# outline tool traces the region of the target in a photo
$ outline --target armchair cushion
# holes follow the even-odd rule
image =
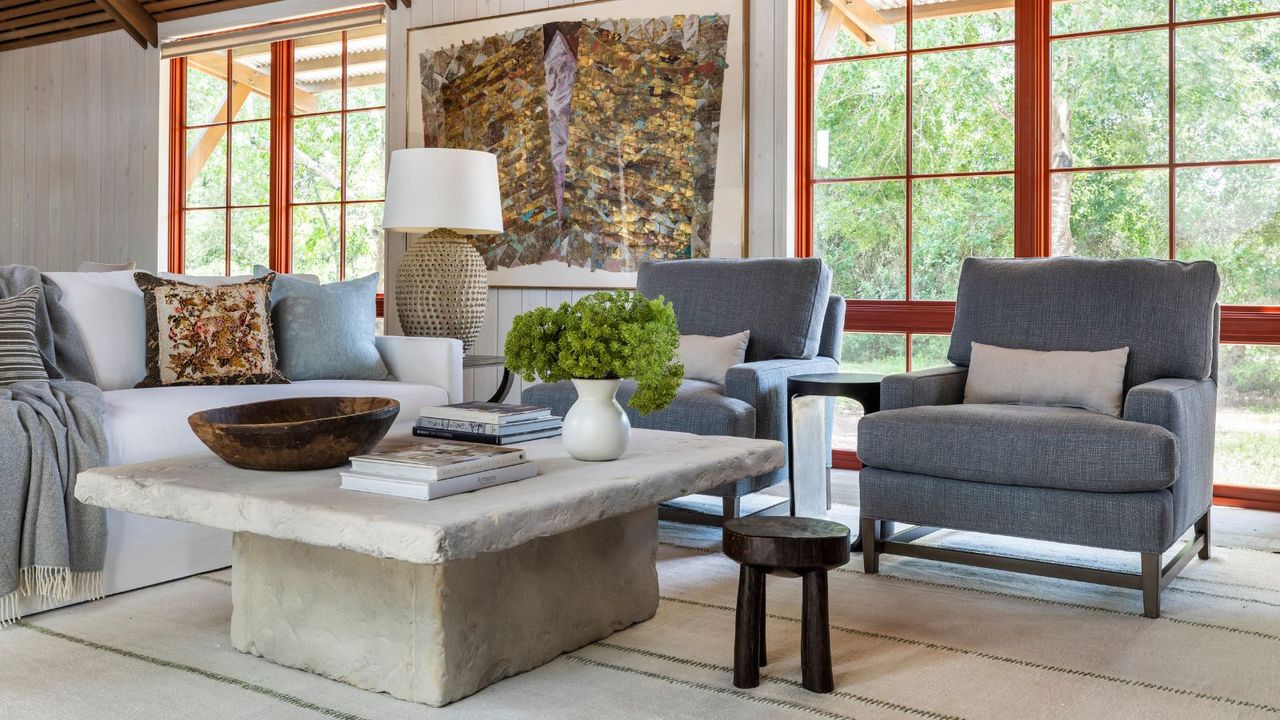
[[[743,437],[756,437],[757,410],[746,402],[726,396],[722,388],[714,383],[686,379],[681,383],[674,401],[662,410],[642,416],[627,404],[636,389],[635,381],[623,380],[617,394],[617,399],[627,413],[633,427],[693,433],[703,435],[723,435]],[[571,382],[566,382],[538,384],[525,389],[522,395],[522,403],[549,406],[553,414],[563,416],[578,398]]]
[[[885,376],[881,383],[881,410],[890,410],[920,406],[960,404],[963,400],[967,377],[967,368],[955,366],[944,366],[935,368]]]
[[[890,470],[986,483],[1095,492],[1125,493],[1159,490],[1173,485],[1178,476],[1178,440],[1171,431],[1157,425],[1127,421],[1079,409],[1054,407],[964,404],[916,407],[884,411],[865,416],[858,425],[858,451],[864,465]]]

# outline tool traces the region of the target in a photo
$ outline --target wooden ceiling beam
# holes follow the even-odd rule
[[[158,27],[156,19],[144,9],[139,0],[96,0],[97,4],[113,17],[121,27],[145,49],[149,46],[157,48],[159,44]]]
[[[268,75],[246,65],[234,61],[233,71],[235,84],[244,86],[253,93],[269,98],[272,84]],[[187,57],[188,66],[194,67],[207,74],[222,80],[227,80],[225,56],[221,53],[212,54],[201,53]],[[302,112],[314,112],[319,105],[314,95],[300,88],[295,88],[294,97],[295,107]]]
[[[874,45],[883,51],[891,51],[895,49],[895,29],[891,27],[885,16],[873,8],[864,0],[830,0],[836,9],[843,14],[850,30],[858,40],[869,47]]]
[[[384,84],[386,80],[385,72],[369,75],[351,77],[347,78],[347,87],[360,87]],[[328,91],[340,91],[342,87],[342,81],[340,79],[313,83],[304,83],[314,94]]]
[[[7,41],[0,41],[0,52],[4,52],[24,48],[68,40],[109,32],[117,29],[116,23],[103,13],[105,21],[96,24],[23,37]]]
[[[111,22],[111,17],[105,12],[98,11],[93,13],[51,22],[9,30],[0,31],[0,44],[6,43],[11,40],[19,40],[33,37],[58,35],[62,31],[71,31],[89,25],[94,25],[106,22]],[[64,39],[59,36],[57,39]],[[48,40],[52,42],[57,40]]]
[[[84,0],[45,0],[41,2],[32,2],[6,9],[0,9],[0,23],[9,26],[11,21],[19,20],[24,21],[29,19],[48,15],[53,11],[61,9],[79,9],[75,6],[85,6],[90,10],[96,10],[97,6],[93,2]]]
[[[944,0],[943,2],[915,5],[912,9],[912,16],[916,19],[940,18],[1008,9],[1014,7],[1014,0]],[[900,24],[906,21],[906,11],[905,7],[879,11],[879,15],[889,24]]]
[[[277,0],[212,0],[201,3],[187,2],[167,10],[156,10],[152,13],[158,22],[164,22],[254,6],[279,1]]]

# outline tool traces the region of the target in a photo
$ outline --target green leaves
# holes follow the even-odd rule
[[[527,381],[556,382],[569,379],[635,379],[638,388],[628,404],[644,415],[661,409],[672,402],[683,377],[683,366],[675,360],[679,337],[674,310],[662,297],[651,300],[631,291],[596,292],[573,304],[563,303],[558,309],[542,307],[515,317],[505,344],[507,367]]]

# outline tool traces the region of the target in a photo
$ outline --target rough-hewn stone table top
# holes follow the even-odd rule
[[[418,563],[441,563],[514,547],[535,538],[553,535],[743,478],[767,473],[785,464],[785,446],[774,441],[634,429],[628,453],[616,461],[600,463],[581,462],[568,457],[558,437],[521,445],[540,469],[538,477],[428,502],[339,489],[341,468],[294,473],[253,471],[232,467],[209,453],[138,464],[99,468],[79,473],[75,497],[86,503],[124,511],[357,552]],[[400,424],[388,437],[402,437],[409,428]]]

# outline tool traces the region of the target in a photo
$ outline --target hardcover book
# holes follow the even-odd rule
[[[463,441],[493,445],[508,446],[539,439],[554,437],[561,435],[560,426],[516,434],[488,434],[420,427],[415,427],[413,431],[414,436]]]
[[[543,417],[503,424],[483,422],[456,420],[423,416],[418,419],[417,427],[436,430],[483,434],[488,435],[502,435],[521,434],[549,428],[559,428],[563,422],[560,417],[547,415]]]
[[[414,438],[386,445],[380,450],[351,458],[352,471],[356,473],[369,473],[425,481],[434,481],[519,464],[526,460],[524,452],[516,448],[505,448],[492,445],[431,438]]]
[[[550,408],[531,405],[517,405],[474,401],[441,406],[424,407],[420,413],[422,417],[489,423],[501,425],[537,418],[550,416]]]
[[[517,465],[430,482],[416,482],[393,477],[343,472],[341,487],[345,489],[426,500],[435,499],[526,479],[535,476],[538,471],[533,463],[526,462]]]

